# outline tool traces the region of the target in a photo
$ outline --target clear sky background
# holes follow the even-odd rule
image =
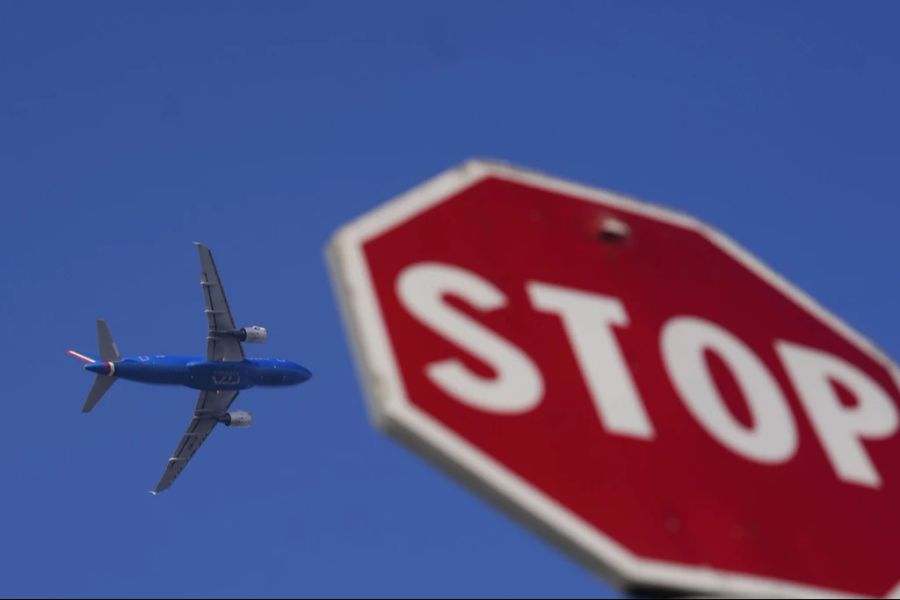
[[[0,593],[7,596],[606,595],[616,591],[370,425],[323,260],[323,246],[339,225],[469,156],[494,157],[670,206],[712,222],[896,357],[900,357],[898,258],[900,210],[900,3],[507,2],[56,3],[0,1],[0,314],[7,338],[2,347]],[[270,343],[253,351],[303,362],[315,375],[299,388],[245,392],[235,406],[255,413],[252,429],[216,431],[170,492],[149,496],[191,415],[196,391],[121,383],[87,416],[78,412],[92,380],[64,350],[96,351],[94,319],[106,318],[122,353],[203,353],[205,330],[194,239],[213,248],[237,320],[269,327]]]

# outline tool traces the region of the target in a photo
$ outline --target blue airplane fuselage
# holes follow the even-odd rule
[[[104,375],[112,375],[125,379],[147,383],[181,385],[200,390],[238,390],[261,386],[287,386],[302,383],[312,377],[309,370],[295,362],[275,359],[249,359],[233,362],[209,361],[199,356],[144,355],[127,357],[111,363],[99,361],[85,366],[87,370]]]

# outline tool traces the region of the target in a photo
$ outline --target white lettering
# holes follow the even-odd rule
[[[862,442],[863,439],[883,439],[894,433],[899,425],[896,406],[880,386],[858,368],[837,357],[818,350],[779,340],[776,347],[824,449],[837,475],[845,481],[876,488],[881,486],[881,478]],[[832,381],[840,383],[853,393],[856,403],[854,407],[843,406]]]
[[[513,414],[526,412],[536,407],[543,397],[544,383],[541,374],[531,359],[518,347],[446,303],[442,297],[447,294],[455,295],[480,311],[497,310],[507,305],[507,299],[500,290],[484,279],[464,269],[440,263],[418,263],[406,268],[397,279],[397,292],[405,307],[420,321],[493,369],[496,374],[495,378],[486,378],[472,372],[459,359],[448,359],[429,364],[426,368],[427,376],[443,391],[471,407],[494,413]]]
[[[533,305],[540,310],[556,314],[560,317],[603,427],[612,433],[646,439],[654,438],[654,431],[612,329],[613,326],[626,327],[630,322],[621,301],[611,297],[538,282],[530,282],[526,285]]]
[[[787,461],[795,454],[798,442],[795,422],[779,386],[758,357],[740,340],[725,330],[710,322],[695,317],[676,317],[667,322],[661,334],[662,353],[671,379],[692,415],[717,441],[746,458],[769,464]],[[752,417],[753,425],[749,428],[737,421],[725,405],[713,380],[704,356],[707,350],[715,353],[729,368],[744,396]]]

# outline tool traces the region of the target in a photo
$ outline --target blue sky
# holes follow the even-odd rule
[[[900,107],[900,5],[893,3],[560,2],[84,3],[0,3],[0,277],[0,312],[8,337],[0,353],[4,381],[0,561],[4,596],[258,596],[333,595],[598,596],[616,591],[381,433],[369,424],[324,264],[322,249],[337,226],[442,170],[474,155],[498,158],[667,205],[712,222],[896,357],[900,356],[898,310]],[[78,412],[91,382],[64,349],[95,350],[94,318],[106,318],[123,353],[203,353],[204,327],[194,239],[213,248],[238,321],[269,326],[268,353],[310,366],[315,378],[300,389],[246,392],[238,403],[255,414],[252,429],[216,432],[169,493],[156,498],[144,493],[154,485],[189,418],[196,392],[120,383],[88,417]]]

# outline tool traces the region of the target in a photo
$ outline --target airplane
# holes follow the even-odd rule
[[[83,369],[97,375],[82,409],[83,413],[89,413],[117,380],[123,379],[146,383],[180,385],[200,390],[191,421],[168,463],[158,484],[150,493],[154,495],[169,488],[217,424],[240,428],[250,426],[253,417],[244,410],[228,411],[240,391],[252,387],[278,387],[300,384],[311,378],[311,372],[300,364],[286,360],[246,358],[241,342],[260,343],[267,341],[267,330],[261,326],[236,327],[211,251],[203,244],[194,242],[199,252],[202,288],[208,327],[206,356],[184,356],[148,355],[121,357],[105,320],[97,320],[99,357],[95,358],[69,349],[69,354],[86,362]]]

